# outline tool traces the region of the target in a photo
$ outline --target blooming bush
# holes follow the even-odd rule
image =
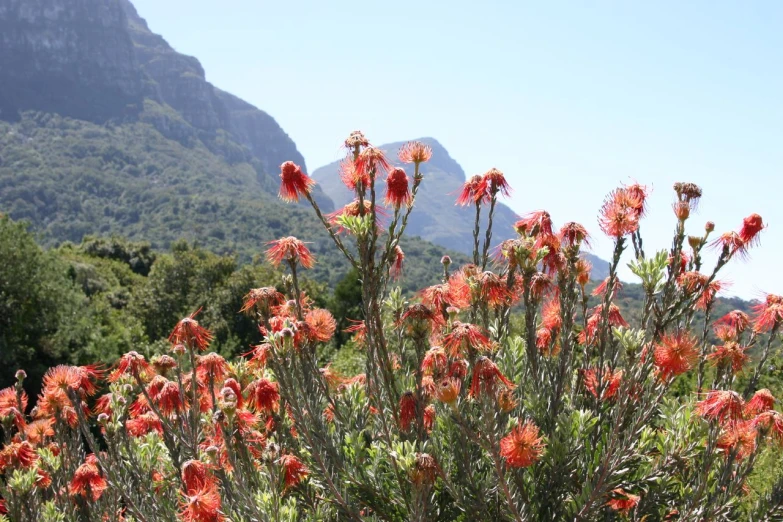
[[[456,270],[444,256],[441,283],[425,289],[409,301],[393,284],[403,272],[405,255],[399,246],[424,178],[419,168],[432,154],[422,143],[409,143],[399,151],[399,161],[412,167],[412,179],[356,131],[345,142],[348,153],[340,175],[356,199],[330,216],[323,215],[311,195],[314,182],[291,161],[282,165],[280,197],[290,201],[307,200],[346,260],[361,275],[363,315],[349,329],[365,355],[365,372],[341,376],[319,357],[319,346],[330,341],[337,327],[329,311],[315,307],[301,287],[302,272],[317,262],[306,243],[292,236],[270,242],[267,260],[289,271],[279,288],[250,289],[241,312],[256,317],[263,340],[241,359],[232,362],[209,350],[211,336],[194,315],[182,319],[170,333],[170,352],[149,357],[127,352],[112,368],[59,366],[48,370],[35,407],[30,410],[20,370],[17,386],[0,391],[0,415],[5,443],[1,457],[3,511],[10,520],[75,521],[221,521],[366,520],[410,521],[579,520],[776,520],[783,515],[783,482],[758,498],[749,512],[742,503],[746,484],[762,447],[783,444],[783,419],[769,390],[756,388],[766,363],[774,353],[783,316],[783,297],[768,295],[752,318],[738,310],[712,321],[720,268],[754,248],[764,225],[758,214],[747,217],[738,232],[728,232],[710,242],[711,222],[695,237],[685,234],[702,189],[690,183],[675,184],[675,236],[669,250],[646,252],[639,227],[646,210],[647,189],[639,184],[618,188],[607,197],[599,213],[599,228],[615,242],[609,276],[594,292],[600,304],[588,307],[590,265],[579,253],[591,240],[584,226],[571,222],[557,229],[547,211],[531,212],[516,223],[517,237],[492,250],[492,220],[498,199],[511,191],[503,173],[495,169],[466,181],[457,203],[476,209],[472,263]],[[642,317],[631,327],[615,302],[621,287],[616,272],[625,250],[646,294]],[[682,374],[694,374],[697,388],[690,397],[674,398],[669,387]],[[702,250],[714,247],[718,259],[712,270],[703,267]],[[521,332],[512,327],[512,312],[522,317]],[[488,217],[486,230],[479,230],[482,212]]]

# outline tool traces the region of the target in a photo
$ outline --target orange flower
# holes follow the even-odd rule
[[[199,460],[189,460],[182,465],[181,474],[184,487],[187,492],[197,491],[202,489],[207,486],[211,486],[215,483],[214,478],[211,474],[207,465]]]
[[[366,338],[366,325],[363,320],[359,320],[347,319],[354,324],[344,330],[344,332],[354,334],[353,338],[354,342],[361,346],[365,344]]]
[[[735,391],[721,390],[713,390],[707,393],[706,398],[696,404],[696,412],[703,417],[709,420],[717,420],[722,423],[732,423],[742,419],[744,406],[744,402],[740,396]]]
[[[171,416],[182,411],[185,407],[178,383],[168,380],[161,376],[156,376],[147,387],[147,392],[154,403],[163,415],[167,416]]]
[[[467,308],[470,304],[470,289],[468,285],[461,276],[455,275],[450,278],[448,283],[434,285],[424,289],[420,293],[423,303],[437,310],[445,311],[447,307],[452,306],[458,308]]]
[[[773,409],[776,400],[769,389],[764,388],[756,391],[751,399],[747,403],[745,407],[745,414],[747,417],[751,417],[772,409]]]
[[[387,186],[384,201],[385,204],[397,209],[404,205],[409,205],[412,199],[410,190],[408,177],[404,170],[400,168],[394,168],[388,175],[386,180]]]
[[[435,393],[438,400],[446,404],[453,405],[459,396],[461,385],[461,380],[453,378],[447,377],[440,381],[440,382],[436,389]]]
[[[751,455],[756,450],[756,442],[757,432],[752,422],[748,421],[739,421],[725,427],[718,440],[716,445],[718,449],[723,450],[727,456],[733,451],[737,460],[741,460]]]
[[[48,369],[43,378],[43,388],[48,391],[55,390],[59,390],[67,393],[70,390],[74,390],[78,389],[81,381],[81,375],[75,366],[59,365]]]
[[[305,478],[309,475],[309,469],[295,456],[290,454],[286,454],[280,457],[279,462],[282,466],[284,474],[285,489],[296,487]]]
[[[32,422],[25,426],[24,431],[26,439],[30,444],[37,445],[41,445],[47,438],[54,437],[55,433],[53,427],[54,423],[54,419],[48,418],[46,419],[39,419]]]
[[[86,457],[84,464],[80,465],[74,473],[73,477],[69,486],[69,492],[71,496],[81,496],[94,502],[98,500],[107,488],[107,483],[100,472],[95,455],[91,454]]]
[[[154,413],[148,412],[139,415],[131,419],[127,420],[125,426],[129,435],[136,437],[142,437],[153,431],[162,434],[163,430],[162,424],[158,418]]]
[[[26,441],[20,442],[13,442],[5,446],[0,453],[0,471],[4,471],[11,467],[15,468],[19,467],[25,469],[29,468],[38,461],[38,456],[30,442]]]
[[[406,391],[401,397],[399,403],[399,417],[400,429],[403,431],[409,431],[412,421],[417,417],[417,400],[415,394],[411,391]]]
[[[735,310],[728,313],[716,321],[714,325],[716,336],[725,342],[731,340],[736,340],[739,335],[746,330],[750,324],[750,320],[747,314],[739,310]]]
[[[756,315],[753,326],[754,331],[761,333],[770,331],[775,325],[783,321],[783,297],[772,294],[766,294],[765,302],[754,306],[754,311]]]
[[[484,335],[479,327],[473,324],[465,323],[458,321],[452,321],[452,331],[443,337],[443,346],[448,352],[451,357],[458,357],[467,352],[471,347],[477,351],[488,351],[491,346],[490,340]]]
[[[315,182],[304,173],[299,166],[291,161],[286,161],[281,166],[281,171],[280,175],[281,183],[279,197],[285,201],[293,202],[294,201],[299,201],[300,196],[305,195],[309,195],[315,183]]]
[[[240,312],[249,313],[254,311],[263,317],[270,315],[272,308],[278,306],[284,302],[284,296],[273,287],[264,287],[262,288],[251,289],[249,293],[244,298],[244,302]]]
[[[210,377],[212,378],[214,383],[218,383],[224,379],[228,373],[229,367],[225,359],[217,353],[212,352],[202,356],[197,356],[197,377],[202,380],[208,381]]]
[[[505,437],[500,442],[500,455],[505,459],[508,466],[515,467],[527,467],[533,465],[540,459],[544,452],[546,446],[543,442],[543,438],[539,436],[539,430],[536,425],[529,421],[522,425],[518,425]]]
[[[266,366],[272,347],[269,343],[263,343],[259,345],[253,346],[251,351],[244,354],[246,356],[250,355],[250,366],[255,369],[262,368]]]
[[[280,398],[279,391],[279,387],[277,382],[273,382],[265,378],[263,378],[252,382],[247,386],[246,391],[248,395],[248,405],[260,413],[278,411]]]
[[[780,444],[783,445],[783,414],[774,410],[769,410],[759,414],[752,422],[755,427],[765,429],[770,436]]]
[[[194,318],[200,311],[200,309],[187,317],[180,320],[177,324],[168,338],[169,342],[173,345],[183,344],[192,348],[202,351],[206,350],[212,338],[212,334],[205,328],[200,325]]]
[[[587,283],[589,282],[592,269],[592,265],[587,259],[580,258],[576,265],[576,280],[578,284],[584,288]]]
[[[659,344],[655,346],[654,356],[655,364],[663,380],[667,380],[672,377],[676,376],[689,371],[698,360],[699,353],[696,347],[698,341],[692,337],[686,332],[681,331],[674,335],[663,335]]]
[[[439,374],[445,370],[448,363],[447,356],[444,349],[438,346],[434,346],[427,351],[422,359],[421,368],[423,375],[435,375]]]
[[[312,268],[315,264],[315,260],[305,243],[292,236],[288,236],[268,243],[270,246],[265,255],[270,263],[277,267],[284,261],[294,264],[300,264],[303,268],[308,269]]]
[[[427,433],[431,433],[433,429],[436,418],[436,410],[433,404],[429,404],[431,405],[426,406],[423,413],[423,426]]]
[[[491,308],[495,308],[509,304],[513,296],[508,288],[507,281],[502,277],[490,271],[485,271],[477,276],[477,282],[479,286],[479,292],[482,300]]]
[[[499,383],[513,390],[516,386],[509,379],[504,376],[493,361],[484,356],[480,356],[476,361],[474,366],[469,395],[472,397],[477,398],[483,390],[489,396],[495,396],[495,391]]]
[[[308,312],[305,316],[305,322],[309,327],[308,331],[312,340],[320,342],[328,342],[332,337],[336,328],[336,321],[330,312],[325,309],[315,309]]]
[[[735,232],[725,232],[709,245],[713,248],[719,249],[726,255],[730,257],[735,257],[735,256],[741,260],[746,260],[748,256],[748,250],[751,245],[745,242],[739,234]]]
[[[605,200],[599,215],[599,226],[604,233],[611,237],[620,238],[631,234],[637,231],[639,226],[639,220],[644,211],[644,200],[640,200],[638,194],[625,188],[619,188],[609,194]]]
[[[606,505],[613,510],[622,513],[627,514],[639,504],[640,497],[627,492],[622,489],[618,488],[612,491],[612,496],[609,501],[607,501]]]
[[[221,502],[221,497],[216,485],[208,485],[200,489],[189,491],[181,502],[181,508],[180,517],[185,522],[219,522],[225,520],[225,516],[220,512]]]
[[[413,163],[417,165],[421,163],[429,161],[432,155],[432,148],[418,141],[411,141],[413,142],[408,142],[399,150],[398,155],[399,160],[404,163]]]
[[[610,278],[607,277],[592,291],[591,296],[603,296],[606,294],[608,287]],[[611,293],[613,297],[618,291],[622,289],[623,285],[619,279],[615,279]]]
[[[483,183],[485,184],[490,194],[496,194],[499,192],[504,196],[509,197],[511,190],[511,188],[504,176],[503,172],[493,167],[482,176]]]
[[[747,346],[742,346],[738,343],[733,341],[727,341],[724,345],[715,347],[714,352],[705,357],[716,365],[729,367],[734,374],[740,372],[750,357],[746,354]]]
[[[457,199],[456,204],[460,206],[477,205],[481,203],[489,203],[490,199],[490,196],[487,189],[486,180],[480,175],[473,175],[470,179],[466,180]]]

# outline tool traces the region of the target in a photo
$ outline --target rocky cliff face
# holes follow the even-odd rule
[[[270,115],[207,82],[204,69],[196,58],[177,53],[162,37],[152,32],[129,0],[0,0],[0,119],[15,121],[21,112],[29,110],[53,113],[98,123],[143,121],[151,124],[165,136],[186,145],[192,145],[196,139],[231,163],[248,162],[255,166],[261,177],[275,176],[281,163],[290,159],[304,166],[304,160],[293,141]],[[329,211],[332,207],[331,202],[319,190],[317,196]],[[276,184],[267,179],[265,184],[271,191]]]
[[[17,120],[21,111],[32,110],[51,112],[99,122],[114,118],[122,118],[140,112],[143,88],[141,72],[137,64],[124,10],[116,1],[96,0],[0,0],[0,119]]]

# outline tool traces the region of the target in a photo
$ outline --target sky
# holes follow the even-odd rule
[[[210,82],[269,112],[295,141],[310,170],[341,158],[341,142],[353,129],[361,129],[376,145],[428,136],[439,140],[470,176],[496,166],[505,173],[515,190],[507,202],[519,215],[542,207],[551,213],[555,222],[581,221],[594,236],[593,253],[608,259],[613,245],[597,227],[597,212],[605,195],[620,184],[636,181],[652,187],[649,216],[641,224],[647,252],[668,248],[675,222],[671,208],[674,181],[699,183],[704,193],[698,212],[688,221],[688,232],[700,236],[707,220],[716,222],[716,233],[740,228],[744,216],[756,211],[768,225],[749,262],[731,263],[719,278],[731,284],[725,294],[758,299],[766,292],[783,294],[783,101],[783,30],[783,3],[775,1],[550,2],[430,0],[385,2],[224,0],[133,0],[141,16],[178,51],[199,58]],[[629,280],[634,278],[626,268],[620,275]]]

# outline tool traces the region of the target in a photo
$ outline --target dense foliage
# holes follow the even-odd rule
[[[341,285],[339,296],[361,294],[361,317],[350,323],[354,344],[362,348],[363,373],[348,376],[329,363],[337,321],[316,297],[322,290],[302,280],[317,260],[307,243],[289,235],[271,243],[265,257],[286,275],[271,270],[263,287],[222,258],[178,244],[164,262],[157,256],[140,291],[131,292],[126,310],[137,310],[146,335],[159,335],[184,300],[209,297],[204,310],[176,321],[166,343],[156,343],[148,356],[130,349],[109,370],[87,364],[58,366],[47,371],[35,410],[30,411],[22,371],[15,386],[0,390],[0,415],[6,444],[0,454],[3,506],[14,520],[70,521],[119,519],[139,521],[302,520],[778,520],[783,514],[783,478],[779,469],[783,422],[772,391],[761,387],[780,351],[783,297],[769,295],[748,314],[737,309],[717,317],[720,268],[751,252],[764,226],[759,215],[748,216],[738,232],[727,232],[710,243],[711,223],[691,237],[685,229],[702,189],[692,184],[676,184],[674,241],[668,250],[643,252],[638,224],[645,211],[646,188],[637,184],[612,191],[600,212],[600,229],[615,241],[610,274],[593,292],[598,304],[590,305],[589,266],[578,254],[590,238],[583,226],[570,222],[557,229],[546,211],[532,212],[514,225],[519,236],[490,252],[491,227],[480,231],[480,213],[487,213],[489,225],[497,199],[509,190],[504,175],[495,169],[467,181],[458,202],[476,209],[473,261],[457,269],[449,257],[442,258],[441,280],[410,300],[394,283],[407,259],[399,245],[420,186],[427,182],[417,167],[430,158],[427,146],[411,142],[399,154],[413,169],[412,183],[357,131],[346,140],[348,167],[343,180],[358,199],[331,216],[324,216],[312,196],[312,180],[291,162],[281,166],[281,198],[307,201],[360,282]],[[206,328],[209,309],[241,311],[263,338],[245,357],[230,361],[208,348],[244,326],[229,322]],[[641,282],[640,315],[633,320],[618,305],[617,267],[625,256]],[[121,263],[131,278],[142,277],[131,266],[111,245],[61,248],[74,259],[97,251]],[[712,244],[719,256],[713,269],[703,268],[701,253]],[[242,304],[227,289],[245,286]],[[379,226],[382,180],[386,222]],[[80,278],[83,292],[101,288]],[[512,321],[513,309],[520,309],[521,323]],[[159,313],[143,315],[146,307],[157,307]]]

